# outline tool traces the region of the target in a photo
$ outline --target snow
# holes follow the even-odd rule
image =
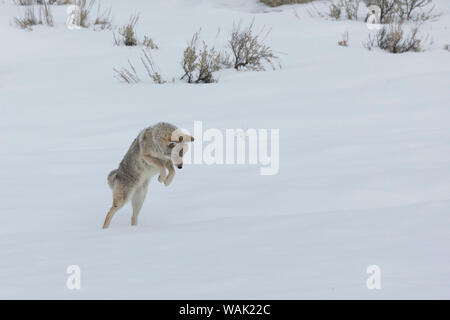
[[[432,34],[433,42],[425,52],[395,55],[362,47],[369,31],[362,21],[329,21],[313,14],[312,5],[298,5],[269,9],[253,0],[169,0],[161,1],[103,1],[104,8],[111,4],[115,26],[125,23],[130,15],[139,11],[138,36],[149,34],[160,48],[151,54],[165,79],[181,77],[180,56],[193,33],[201,28],[201,38],[222,48],[234,22],[250,23],[254,17],[256,29],[272,28],[267,40],[280,57],[281,69],[258,72],[221,71],[218,84],[190,85],[179,80],[159,86],[148,80],[132,86],[114,80],[112,68],[126,65],[128,59],[138,62],[140,48],[114,47],[111,31],[69,30],[65,27],[66,7],[53,7],[56,27],[36,27],[31,33],[15,28],[10,21],[23,10],[6,1],[0,2],[0,145],[0,298],[79,299],[107,298],[194,299],[337,299],[450,298],[450,54],[442,48],[450,39],[450,1],[433,1],[442,15],[438,21],[424,24],[424,32]],[[280,129],[280,169],[277,175],[261,176],[259,165],[185,165],[168,188],[153,180],[137,227],[130,227],[131,209],[129,204],[116,214],[108,230],[100,229],[112,200],[105,176],[116,167],[140,129],[164,120],[192,131],[195,119],[203,122],[204,129],[253,128]],[[366,288],[367,266],[381,267],[381,291]],[[81,266],[81,290],[67,290],[68,265]],[[337,42],[345,31],[350,32],[349,47],[338,47]]]

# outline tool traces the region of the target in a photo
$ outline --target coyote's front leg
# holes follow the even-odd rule
[[[172,160],[168,160],[164,162],[165,167],[168,169],[168,174],[164,182],[165,186],[166,186],[170,185],[175,175],[175,171]]]
[[[147,155],[143,155],[142,157],[147,164],[156,168],[159,170],[160,174],[158,178],[158,181],[162,183],[165,182],[166,178],[166,175],[165,164],[163,160]]]

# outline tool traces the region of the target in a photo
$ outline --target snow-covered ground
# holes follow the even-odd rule
[[[438,21],[423,25],[434,41],[425,52],[396,55],[375,50],[369,53],[362,44],[369,32],[363,21],[329,21],[314,14],[311,4],[268,9],[254,0],[172,0],[156,1],[120,0],[102,1],[105,7],[111,3],[115,26],[125,23],[130,15],[139,11],[138,35],[149,34],[161,48],[151,53],[164,78],[181,77],[180,61],[184,47],[195,31],[202,27],[202,39],[223,47],[234,22],[250,23],[254,17],[256,30],[264,26],[272,30],[266,41],[280,56],[281,69],[258,72],[222,71],[217,84],[190,85],[180,81],[159,85],[146,81],[132,86],[114,80],[112,68],[126,65],[128,59],[137,61],[141,49],[113,46],[111,31],[67,30],[65,23],[67,7],[53,7],[56,27],[36,27],[31,33],[12,26],[11,19],[24,10],[5,0],[0,1],[0,298],[158,298],[179,299],[247,298],[251,299],[350,298],[374,299],[391,298],[450,298],[450,53],[442,48],[450,42],[450,1],[435,0],[437,11],[444,13]],[[278,175],[261,176],[256,165],[185,165],[168,188],[153,180],[137,227],[130,227],[131,205],[126,206],[116,214],[109,230],[100,229],[111,202],[111,192],[106,183],[106,175],[119,164],[130,143],[143,127],[165,120],[192,131],[194,120],[202,120],[204,128],[278,128],[280,132],[280,167]],[[374,264],[381,268],[381,291],[366,288],[367,267]],[[81,269],[81,290],[67,290],[67,266],[78,265]],[[336,45],[345,31],[349,31],[349,48]]]

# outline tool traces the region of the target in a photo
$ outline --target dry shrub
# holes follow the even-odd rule
[[[268,32],[264,33],[262,31],[258,34],[254,34],[253,31],[254,22],[253,20],[249,27],[242,29],[241,28],[240,24],[234,25],[228,44],[232,52],[234,59],[233,67],[237,70],[244,68],[251,70],[258,71],[265,70],[263,63],[265,61],[273,67],[272,60],[277,59],[270,46],[265,45],[264,41],[268,34]]]
[[[32,26],[42,24],[42,19],[41,19],[36,15],[35,10],[35,6],[25,9],[24,17],[23,18],[19,18],[15,17],[14,22],[19,28],[28,30],[32,30]]]
[[[450,52],[450,45],[449,44],[445,44],[443,48],[445,48],[443,49]]]
[[[98,4],[96,17],[93,23],[94,27],[94,30],[111,30],[112,28],[111,7],[107,9],[103,10],[101,8],[101,3],[99,2]]]
[[[65,5],[70,4],[73,2],[70,0],[13,0],[14,4],[21,6],[41,5],[47,4],[50,5]],[[75,1],[79,1],[77,0],[72,0]]]
[[[358,12],[361,1],[362,0],[341,0],[342,5],[346,13],[346,15],[347,19],[352,20],[357,20],[358,18]]]
[[[148,76],[154,83],[161,84],[166,83],[166,82],[157,70],[157,68],[152,58],[151,53],[143,49],[142,51],[143,55],[140,59],[146,71]],[[138,74],[133,64],[128,60],[129,67],[123,67],[118,70],[114,68],[112,69],[116,72],[115,78],[121,81],[129,84],[133,84],[141,82],[141,79]]]
[[[217,51],[214,47],[208,48],[207,44],[203,41],[202,49],[198,49],[198,44],[200,31],[193,34],[193,36],[183,53],[182,65],[184,73],[180,80],[186,78],[188,83],[210,83],[218,81],[213,77],[213,73],[225,67],[230,65],[230,63],[227,56]]]
[[[417,52],[422,51],[422,45],[428,41],[428,36],[424,37],[419,37],[419,26],[415,26],[407,35],[403,30],[402,25],[397,23],[393,23],[383,27],[372,37],[370,34],[368,41],[363,45],[369,50],[375,47],[378,47],[383,50],[393,53]]]
[[[432,0],[398,0],[397,15],[402,20],[410,20],[418,22],[419,21],[436,20],[441,14],[433,14],[434,7],[432,4]]]
[[[150,49],[155,50],[159,49],[158,45],[152,40],[153,39],[146,35],[145,34],[144,39],[142,42],[142,45]]]
[[[259,1],[271,7],[275,7],[283,5],[291,4],[308,3],[312,1],[313,0],[261,0]]]
[[[68,8],[72,8],[71,15],[73,15],[73,21],[70,22],[75,25],[80,27],[87,28],[90,26],[89,18],[92,8],[97,0],[90,0],[90,3],[85,0],[73,0],[74,6]]]
[[[34,0],[13,0],[13,2],[15,5],[22,6],[28,6],[36,4],[35,2],[37,1]]]
[[[38,5],[42,5],[44,2],[44,0],[13,0],[14,4],[20,6],[27,6]],[[49,1],[48,2],[49,4],[53,4]]]
[[[139,14],[130,17],[129,22],[125,25],[120,28],[119,28],[118,32],[121,39],[117,39],[115,35],[116,34],[113,34],[115,43],[116,45],[135,46],[139,43],[138,42],[136,36],[135,27],[139,19]]]
[[[415,9],[420,9],[424,7],[429,5],[432,1],[433,0],[399,0],[399,14],[407,20],[410,20],[413,16],[413,11],[417,10]]]
[[[432,0],[332,0],[328,7],[328,12],[324,13],[320,9],[315,9],[317,15],[321,17],[328,17],[334,20],[338,20],[342,18],[345,12],[346,18],[350,20],[357,20],[358,16],[358,11],[362,1],[368,9],[372,6],[378,7],[377,13],[380,24],[401,23],[410,20],[415,22],[432,21],[436,21],[441,14],[437,14],[433,13],[434,7],[432,4]],[[371,13],[366,14],[365,22],[371,14]]]
[[[144,55],[144,56],[141,57],[141,61],[145,68],[147,72],[147,74],[153,81],[154,82],[158,84],[162,84],[166,82],[167,81],[163,80],[154,63],[150,52],[143,49],[142,51]]]
[[[380,10],[380,23],[385,24],[394,22],[396,10],[398,9],[398,0],[370,0],[371,5],[379,6]]]
[[[183,66],[184,74],[181,78],[182,79],[187,78],[188,83],[192,83],[194,78],[194,73],[197,67],[197,61],[198,57],[197,50],[197,45],[199,34],[199,32],[196,32],[193,36],[191,40],[188,44],[183,53],[182,68]]]
[[[90,0],[88,3],[87,0],[73,0],[75,7],[73,13],[75,16],[73,23],[79,27],[88,28],[93,25],[94,30],[110,30],[112,27],[111,8],[104,10],[101,9],[101,1],[98,2],[97,10],[95,19],[90,19],[93,8],[97,1],[98,0]]]
[[[46,25],[52,27],[54,26],[53,20],[53,16],[51,12],[50,7],[47,3],[44,3],[40,8],[40,14],[41,14],[44,25]]]
[[[156,44],[150,36],[145,35],[143,41],[139,40],[136,33],[135,28],[139,20],[139,13],[130,17],[129,22],[118,30],[119,36],[118,38],[115,33],[113,33],[114,43],[119,46],[121,45],[130,46],[138,46],[136,45],[144,46],[145,48],[154,50],[159,49],[158,45]]]
[[[87,28],[90,26],[89,19],[88,19],[92,9],[96,1],[97,0],[91,0],[89,3],[85,0],[76,0],[76,4],[79,8],[79,10],[78,15],[79,13],[78,22],[80,27]]]
[[[48,4],[53,5],[66,5],[71,4],[76,1],[78,0],[47,0]],[[45,1],[43,0],[38,0],[41,1]]]
[[[348,46],[349,38],[349,34],[350,33],[346,32],[342,35],[342,40],[338,41],[338,45],[341,46],[347,47]]]
[[[328,12],[329,17],[335,20],[339,20],[342,14],[342,6],[340,6],[340,3],[331,3],[329,7],[329,14]]]
[[[411,20],[416,22],[421,21],[436,20],[441,14],[433,14],[434,7],[432,4],[432,0],[365,0],[366,6],[373,5],[380,7],[380,23],[385,24],[396,22],[399,23]]]
[[[116,78],[121,81],[131,84],[140,82],[141,80],[138,75],[135,68],[131,62],[132,61],[128,60],[129,68],[123,67],[122,68],[118,70],[114,68],[113,69],[116,73],[115,78]]]
[[[54,26],[52,13],[48,4],[43,5],[38,7],[32,6],[25,9],[24,18],[19,18],[15,17],[13,20],[16,25],[17,26],[22,29],[29,30],[31,31],[33,26],[40,25],[44,25],[52,27]],[[36,7],[37,9],[37,15],[36,12]]]

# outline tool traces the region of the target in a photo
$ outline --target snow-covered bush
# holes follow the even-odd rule
[[[243,68],[256,71],[265,70],[263,63],[264,61],[271,65],[273,60],[278,58],[273,52],[270,46],[265,45],[263,42],[268,33],[261,32],[258,34],[254,34],[253,29],[254,23],[253,20],[249,27],[242,29],[241,28],[240,24],[234,26],[228,43],[233,55],[234,61],[233,65],[236,70]]]
[[[403,31],[402,24],[392,23],[387,26],[383,26],[373,37],[370,34],[368,41],[364,45],[368,50],[372,50],[372,48],[377,47],[381,49],[392,53],[417,52],[421,51],[423,43],[427,41],[429,37],[421,37],[418,35],[419,31],[419,26],[412,28],[408,34]]]

